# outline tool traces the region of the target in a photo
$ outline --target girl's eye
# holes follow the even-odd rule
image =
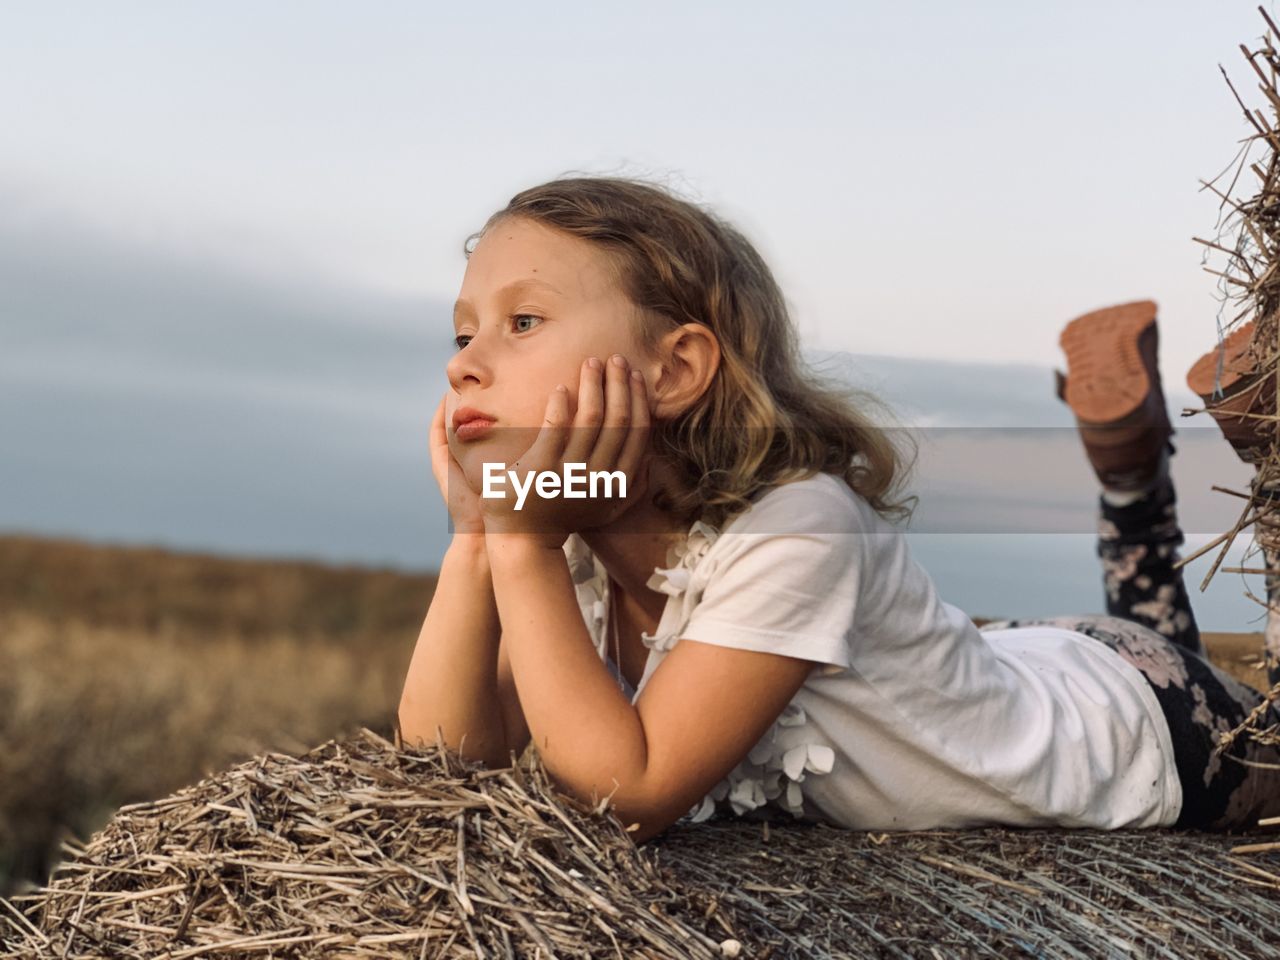
[[[470,335],[459,335],[454,338],[454,344],[458,350],[465,348],[472,338]],[[524,314],[515,315],[510,318],[513,321],[519,321],[525,319],[530,319],[542,322],[543,318],[537,315]],[[527,327],[517,332],[526,332],[529,328]]]

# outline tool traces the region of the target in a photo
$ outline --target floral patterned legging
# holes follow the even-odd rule
[[[1119,508],[1100,498],[1097,551],[1103,565],[1107,613],[1006,620],[984,624],[983,629],[1048,624],[1080,632],[1108,645],[1145,674],[1169,724],[1184,803],[1176,826],[1207,829],[1237,829],[1255,826],[1260,817],[1280,815],[1280,748],[1261,744],[1242,733],[1227,751],[1216,752],[1220,734],[1236,728],[1265,697],[1211,664],[1207,659],[1179,568],[1177,547],[1185,541],[1176,516],[1176,496],[1171,478],[1166,476],[1153,490],[1133,504]],[[1272,703],[1260,727],[1280,724],[1280,711]],[[1280,680],[1280,671],[1270,659],[1268,665],[1272,685]],[[1267,584],[1270,591],[1280,600],[1280,584]],[[1277,559],[1268,555],[1269,567]]]

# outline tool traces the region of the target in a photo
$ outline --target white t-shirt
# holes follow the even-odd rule
[[[1106,645],[1081,633],[1045,625],[980,631],[960,609],[941,600],[928,573],[911,558],[905,536],[835,475],[821,474],[770,489],[719,531],[699,521],[648,583],[669,596],[654,636],[641,635],[650,652],[639,687],[632,691],[608,654],[608,576],[602,563],[575,533],[564,544],[585,620],[597,649],[634,703],[670,648],[682,639],[810,659],[820,663],[772,727],[739,765],[688,813],[695,821],[707,818],[718,808],[742,816],[767,805],[807,819],[867,830],[954,828],[993,824],[1114,828],[1174,824],[1183,804],[1168,725],[1148,683],[1139,671]]]

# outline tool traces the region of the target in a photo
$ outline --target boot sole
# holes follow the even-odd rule
[[[1254,321],[1250,321],[1230,334],[1221,345],[1205,354],[1195,362],[1188,372],[1186,380],[1188,387],[1207,404],[1213,402],[1213,393],[1218,371],[1219,354],[1223,354],[1222,373],[1219,385],[1225,395],[1241,381],[1257,373],[1257,364],[1249,354],[1248,349],[1253,336],[1255,325]]]
[[[1059,338],[1059,344],[1066,356],[1069,371],[1063,399],[1079,421],[1089,424],[1106,424],[1132,415],[1142,404],[1153,386],[1139,349],[1139,339],[1143,331],[1155,321],[1157,308],[1153,301],[1147,300],[1101,309],[1078,317],[1064,328]]]
[[[1223,343],[1197,360],[1187,373],[1187,384],[1200,398],[1226,438],[1243,462],[1258,463],[1266,456],[1276,429],[1273,423],[1243,415],[1249,413],[1267,414],[1275,409],[1276,380],[1274,370],[1262,371],[1250,349],[1256,323],[1250,321],[1231,333]],[[1221,378],[1217,377],[1220,356],[1222,361]],[[1215,379],[1221,392],[1214,396]]]

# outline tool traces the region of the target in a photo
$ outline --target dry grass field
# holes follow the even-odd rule
[[[0,535],[0,896],[23,880],[43,881],[53,864],[60,840],[69,832],[86,840],[120,805],[164,796],[230,765],[269,750],[297,753],[364,726],[389,737],[405,671],[436,582],[434,576],[286,561],[253,560]],[[1252,634],[1218,634],[1207,638],[1216,661],[1258,687],[1260,638]]]
[[[21,878],[43,880],[65,830],[85,839],[121,804],[163,796],[232,763],[269,750],[297,752],[364,725],[389,736],[403,676],[434,587],[435,577],[303,563],[249,560],[11,536],[0,538],[0,895]]]

